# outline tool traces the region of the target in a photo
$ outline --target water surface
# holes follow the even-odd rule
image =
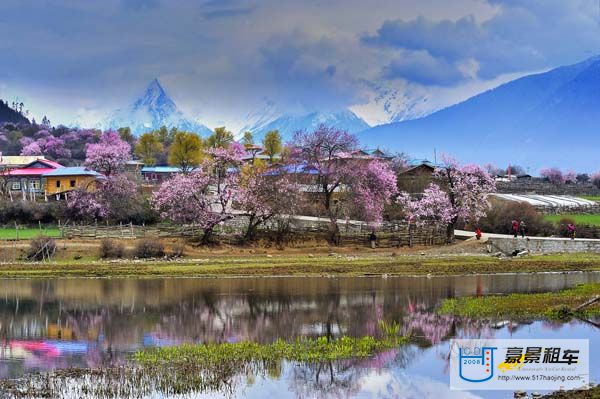
[[[434,398],[513,397],[511,392],[454,392],[448,390],[448,361],[449,339],[454,337],[539,338],[590,338],[591,360],[600,355],[600,331],[591,325],[576,321],[565,324],[536,321],[491,323],[487,321],[472,321],[437,315],[434,310],[444,298],[502,293],[555,291],[586,282],[600,281],[600,273],[555,273],[557,274],[371,278],[357,277],[324,278],[319,277],[195,279],[162,278],[158,279],[88,279],[0,280],[0,378],[17,378],[32,372],[71,367],[96,368],[125,362],[129,354],[140,348],[186,343],[255,341],[268,343],[280,338],[288,340],[301,336],[376,335],[379,321],[399,321],[403,331],[415,337],[410,345],[385,352],[371,358],[320,365],[301,365],[284,362],[279,368],[262,373],[239,375],[233,385],[232,397],[357,397],[361,398],[382,397]],[[600,366],[592,363],[592,380],[599,380]],[[223,392],[196,395],[220,397]]]

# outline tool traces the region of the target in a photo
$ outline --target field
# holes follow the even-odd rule
[[[43,235],[51,237],[60,237],[60,230],[57,228],[42,228],[42,231],[38,228],[19,228],[18,231],[14,228],[0,228],[0,239],[16,239],[18,236],[18,239],[30,239]]]
[[[585,196],[579,196],[582,198],[593,201],[600,202],[600,196],[596,196],[588,195],[590,196],[583,195]]]
[[[600,214],[560,214],[556,215],[545,215],[544,218],[549,221],[557,225],[562,218],[569,218],[574,220],[576,224],[587,225],[600,226]]]

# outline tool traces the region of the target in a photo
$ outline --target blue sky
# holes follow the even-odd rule
[[[407,95],[407,101],[426,95],[429,99],[427,107],[439,108],[518,76],[578,61],[600,53],[600,8],[598,0],[455,0],[451,1],[415,0],[328,0],[101,0],[1,0],[0,8],[0,97],[23,99],[36,116],[47,113],[54,122],[68,122],[76,118],[91,120],[128,103],[154,78],[158,77],[184,111],[212,126],[242,124],[244,115],[267,100],[284,109],[299,107],[326,109],[352,108],[371,123],[377,120],[376,111],[367,104],[384,88],[394,88]]]

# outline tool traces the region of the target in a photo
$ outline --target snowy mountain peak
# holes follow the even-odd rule
[[[150,82],[143,94],[128,108],[115,111],[107,120],[104,124],[104,128],[116,129],[120,127],[129,126],[135,135],[139,135],[145,132],[156,130],[163,126],[170,128],[174,127],[180,130],[191,131],[203,135],[207,135],[211,134],[211,130],[206,126],[187,117],[180,111],[175,103],[162,86],[157,78]]]
[[[177,107],[174,102],[165,91],[156,77],[148,86],[144,93],[134,104],[134,108],[138,109],[146,107],[147,108],[163,114],[168,114],[177,112]]]

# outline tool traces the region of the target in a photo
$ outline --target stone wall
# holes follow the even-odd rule
[[[530,253],[567,253],[600,252],[600,240],[596,239],[579,239],[573,240],[566,238],[552,238],[530,237],[526,238],[500,237],[489,237],[487,241],[491,251],[499,251],[507,255],[519,252],[526,251]]]
[[[567,195],[580,196],[584,195],[591,196],[600,196],[600,189],[592,184],[553,184],[547,181],[540,179],[533,179],[531,180],[519,180],[511,182],[497,182],[496,185],[498,193],[517,194],[530,194],[553,195]]]

